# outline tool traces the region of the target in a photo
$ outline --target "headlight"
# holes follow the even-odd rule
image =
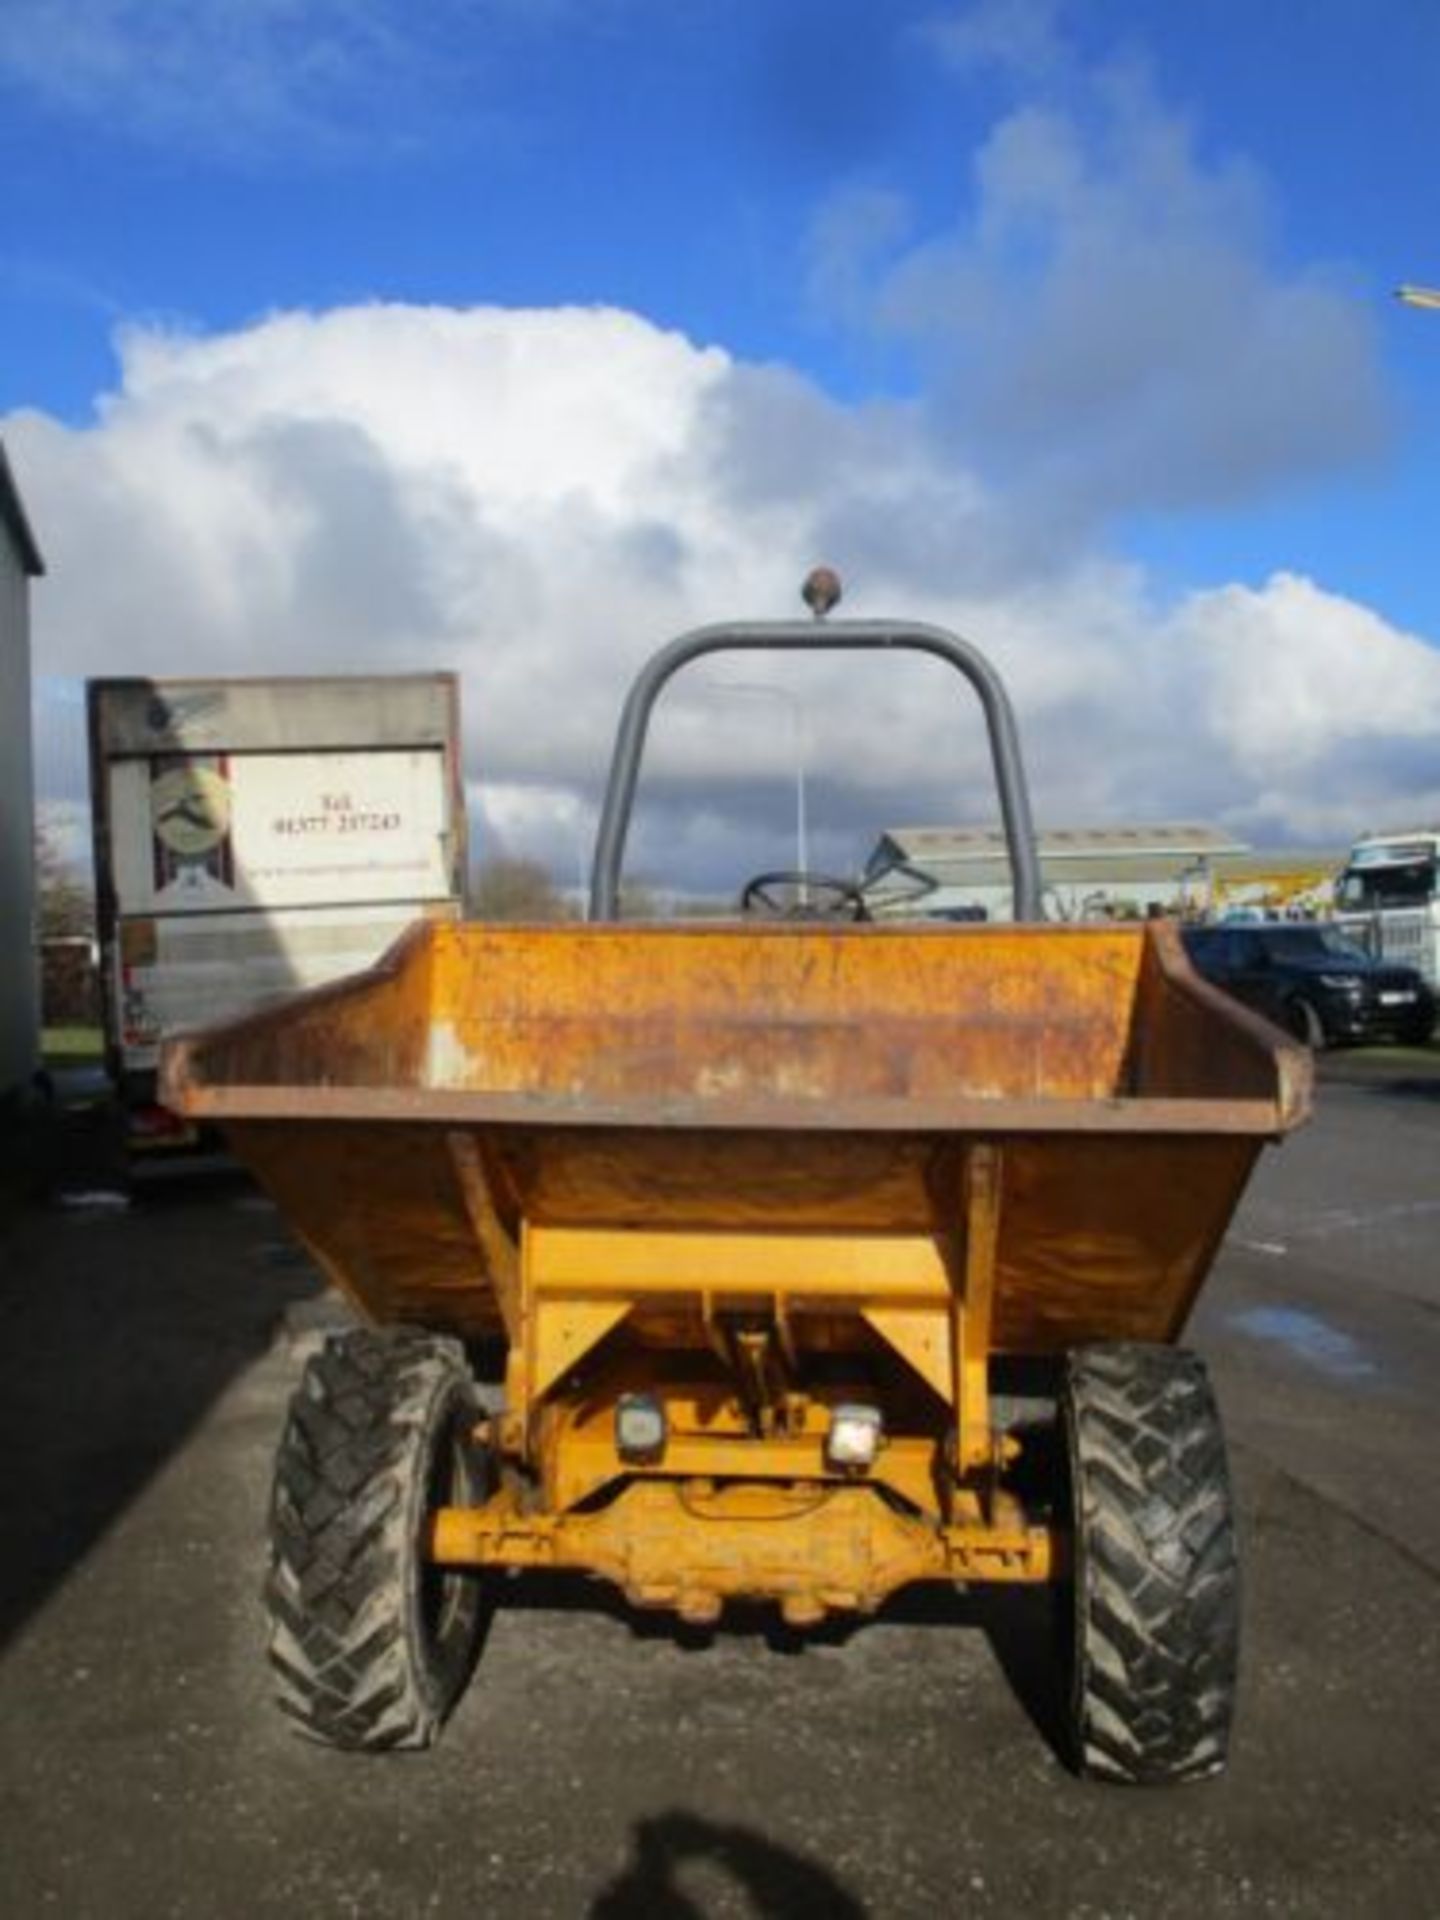
[[[1361,977],[1351,974],[1327,974],[1323,973],[1318,976],[1320,986],[1330,989],[1347,992],[1358,992],[1362,985]]]
[[[884,1428],[879,1408],[857,1404],[840,1404],[833,1409],[826,1447],[827,1462],[834,1469],[866,1469],[873,1465],[879,1449]]]
[[[659,1400],[650,1394],[634,1393],[621,1396],[615,1408],[615,1445],[619,1457],[630,1465],[649,1465],[657,1463],[664,1453],[667,1435],[665,1412]]]

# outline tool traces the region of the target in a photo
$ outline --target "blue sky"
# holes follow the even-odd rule
[[[1140,815],[1200,809],[1257,836],[1346,838],[1351,817],[1440,805],[1440,772],[1429,759],[1440,588],[1428,541],[1440,448],[1440,317],[1396,305],[1397,281],[1440,281],[1433,117],[1440,11],[1420,0],[1302,0],[1284,8],[1208,0],[1180,7],[1086,0],[904,6],[875,0],[431,0],[5,0],[0,7],[0,149],[9,191],[0,237],[0,421],[54,576],[36,598],[43,762],[58,789],[74,782],[74,752],[44,750],[75,680],[87,670],[269,667],[313,635],[318,664],[431,664],[458,648],[475,683],[473,737],[496,830],[558,859],[596,779],[565,718],[525,714],[514,618],[527,622],[526,671],[595,692],[583,718],[603,731],[619,679],[594,665],[600,643],[535,576],[565,562],[530,532],[583,496],[570,537],[581,577],[657,641],[671,618],[761,610],[827,537],[838,565],[896,609],[946,614],[990,638],[1034,711],[1047,811]],[[546,433],[543,385],[633,381],[637,405],[593,422],[572,476],[561,422],[523,524],[466,436]],[[717,770],[675,771],[668,828],[720,854],[747,811]],[[241,591],[267,505],[281,539],[322,526],[245,616]],[[423,345],[488,312],[511,316],[454,360],[453,446]],[[902,762],[876,754],[864,803],[836,809],[835,846],[902,799]],[[612,473],[599,442],[635,430],[644,453]],[[1187,771],[1153,750],[1154,732],[1194,740]],[[1077,738],[1120,758],[1112,780],[1088,767]],[[1263,631],[1268,663],[1248,688],[1240,664]],[[639,330],[623,339],[585,309],[615,309]],[[505,723],[498,753],[478,715],[490,704]],[[1105,694],[1155,711],[1114,721]],[[192,465],[206,433],[231,461]],[[361,618],[336,580],[364,576]],[[1042,634],[1080,636],[1058,665]],[[870,753],[841,730],[836,757]],[[746,606],[714,604],[728,581]]]

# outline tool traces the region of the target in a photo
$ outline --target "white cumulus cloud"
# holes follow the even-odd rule
[[[1266,583],[1222,584],[1162,606],[1140,568],[1090,554],[1026,574],[1022,550],[987,566],[985,548],[1007,501],[937,441],[920,404],[841,405],[792,369],[749,365],[628,312],[365,306],[271,317],[213,337],[133,327],[121,336],[119,380],[85,427],[23,412],[0,422],[51,569],[35,594],[36,669],[46,677],[41,762],[61,796],[78,776],[72,682],[89,673],[248,673],[458,668],[463,675],[469,773],[482,835],[573,875],[590,832],[620,700],[640,660],[674,631],[709,620],[798,613],[798,580],[821,557],[838,565],[851,587],[845,611],[909,615],[954,625],[994,654],[1015,695],[1042,818],[1209,816],[1255,832],[1339,839],[1372,818],[1440,805],[1431,741],[1440,733],[1440,653],[1318,584],[1280,573]],[[983,738],[966,693],[930,661],[754,660],[701,668],[662,704],[637,858],[654,878],[713,886],[792,858],[796,751],[807,771],[815,864],[850,868],[887,824],[978,817],[988,810]]]

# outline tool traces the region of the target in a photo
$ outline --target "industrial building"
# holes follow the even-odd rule
[[[1040,831],[1037,836],[1048,915],[1061,920],[1140,915],[1154,910],[1217,913],[1251,907],[1277,911],[1327,904],[1330,881],[1344,859],[1338,852],[1258,852],[1217,827],[1200,824],[1119,824]],[[953,918],[1009,919],[1011,885],[1004,836],[999,826],[892,828],[881,836],[864,869],[867,894],[875,911]]]
[[[30,527],[3,448],[0,443],[0,1098],[28,1082],[39,1062],[38,973],[35,933],[34,865],[34,816],[29,616],[30,581],[44,572],[42,558]]]

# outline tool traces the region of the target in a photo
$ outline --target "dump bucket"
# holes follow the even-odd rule
[[[502,1233],[540,1296],[599,1297],[640,1318],[748,1289],[786,1294],[803,1347],[809,1319],[832,1323],[902,1291],[942,1300],[964,1231],[964,1164],[984,1144],[998,1163],[992,1347],[1013,1354],[1052,1352],[1099,1338],[1175,1339],[1262,1143],[1291,1129],[1308,1111],[1308,1056],[1194,975],[1169,922],[1129,926],[1007,927],[416,927],[374,971],[176,1045],[167,1064],[166,1097],[187,1116],[221,1122],[332,1278],[370,1318],[477,1336],[506,1325],[492,1236]]]

